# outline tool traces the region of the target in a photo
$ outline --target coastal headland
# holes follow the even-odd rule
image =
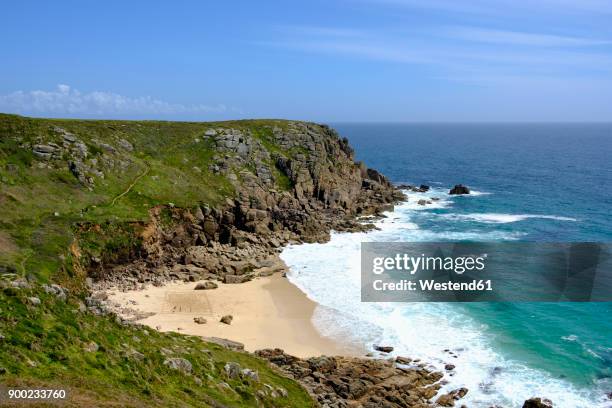
[[[415,407],[452,406],[469,391],[461,388],[440,395],[444,374],[426,369],[426,364],[401,356],[391,359],[365,357],[357,345],[340,344],[318,334],[310,321],[315,305],[281,276],[285,269],[277,256],[283,245],[327,241],[331,231],[364,231],[374,227],[366,219],[390,210],[405,196],[377,171],[357,162],[348,141],[328,126],[297,121],[259,120],[220,122],[93,121],[25,118],[13,115],[0,115],[1,204],[0,255],[2,317],[0,324],[0,378],[5,386],[42,386],[68,389],[67,405],[124,406],[244,406]],[[379,357],[392,350],[392,346],[382,346]]]

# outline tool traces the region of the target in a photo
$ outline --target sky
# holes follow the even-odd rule
[[[245,118],[280,118],[332,122],[507,122],[612,121],[612,0],[447,0],[169,1],[19,1],[3,3],[0,37],[0,112],[47,117],[192,120],[215,120]]]

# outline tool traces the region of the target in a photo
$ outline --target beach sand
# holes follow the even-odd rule
[[[302,358],[323,355],[363,355],[364,350],[353,344],[343,344],[321,335],[314,326],[311,320],[317,304],[306,297],[304,293],[279,274],[239,284],[226,284],[218,283],[219,288],[211,290],[193,290],[197,283],[170,283],[161,287],[152,286],[144,290],[124,292],[109,292],[110,300],[139,311],[155,314],[138,322],[163,331],[174,331],[186,334],[229,339],[243,343],[247,351],[253,351],[264,348],[280,348],[291,354]],[[225,315],[233,315],[232,325],[221,323],[220,318]],[[196,324],[193,317],[203,317],[208,321],[204,324]]]

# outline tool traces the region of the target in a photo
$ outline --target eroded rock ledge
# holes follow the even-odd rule
[[[393,209],[393,204],[405,197],[382,174],[354,161],[354,154],[346,139],[341,139],[335,131],[327,126],[291,121],[285,128],[274,127],[264,136],[245,129],[220,128],[208,130],[204,136],[214,141],[215,153],[211,170],[228,179],[236,194],[215,207],[194,204],[193,208],[174,208],[171,204],[154,208],[151,212],[151,222],[141,230],[142,248],[130,262],[117,265],[98,258],[91,263],[89,274],[95,282],[94,288],[138,289],[143,284],[159,284],[172,279],[188,280],[215,279],[230,283],[241,283],[255,276],[267,275],[282,269],[276,255],[280,248],[289,243],[327,241],[331,230],[358,231],[370,229],[374,225],[357,222],[355,217],[376,214]]]
[[[428,370],[424,368],[400,363],[400,359],[390,360],[322,356],[310,358],[305,360],[289,355],[278,349],[265,349],[254,352],[256,355],[269,361],[285,374],[301,383],[322,407],[336,408],[353,407],[373,408],[384,407],[392,408],[407,407],[417,407],[422,408],[438,406],[452,406],[467,394],[468,390],[464,388],[459,389],[435,398],[441,386],[442,373]]]

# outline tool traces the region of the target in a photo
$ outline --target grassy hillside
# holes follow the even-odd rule
[[[204,342],[199,338],[177,334],[163,334],[155,331],[117,323],[114,318],[79,311],[77,303],[57,299],[54,295],[42,293],[35,285],[33,289],[4,288],[0,294],[0,383],[8,387],[54,388],[67,390],[71,406],[169,407],[174,406],[270,406],[311,407],[312,403],[306,392],[293,381],[279,376],[265,362],[245,353],[230,351],[217,345]],[[236,362],[243,368],[255,369],[259,375],[259,382],[246,378],[228,378],[223,367],[228,362]],[[164,364],[167,358],[186,358],[192,365],[192,372],[183,372],[171,368]],[[35,306],[29,299],[30,295],[41,299],[41,304]],[[279,388],[288,391],[285,398]]]
[[[83,310],[85,271],[77,258],[85,252],[93,256],[102,252],[119,256],[137,248],[138,230],[148,218],[149,210],[158,205],[189,207],[199,204],[215,206],[235,193],[227,178],[212,171],[214,150],[213,141],[204,133],[213,128],[247,129],[269,150],[278,149],[269,138],[272,126],[285,127],[284,121],[244,121],[213,123],[134,121],[100,121],[35,119],[0,113],[0,385],[68,388],[74,405],[153,406],[255,406],[312,406],[311,400],[303,389],[294,382],[275,374],[264,362],[244,353],[234,352],[192,337],[154,332],[116,322],[114,318],[94,315]],[[259,372],[260,382],[245,378],[229,379],[223,370],[228,360]],[[170,357],[186,358],[193,366],[192,373],[184,373],[170,368],[163,362]],[[70,289],[68,298],[64,300],[42,290],[42,283],[55,282]],[[27,278],[28,287],[13,287],[16,278]],[[278,189],[287,188],[288,179],[275,177]],[[37,304],[30,297],[38,297],[42,303]],[[289,393],[274,391],[280,387]]]

